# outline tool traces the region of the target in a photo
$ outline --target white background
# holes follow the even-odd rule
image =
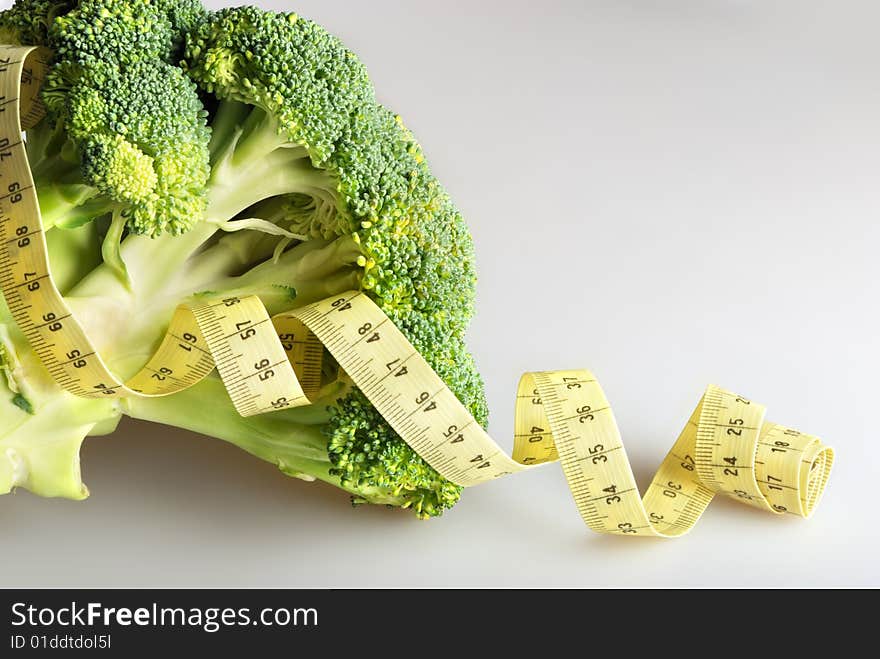
[[[878,281],[880,137],[879,7],[876,3],[743,0],[540,2],[302,0],[284,4],[339,34],[367,62],[381,99],[403,115],[472,226],[480,267],[479,308],[469,339],[487,381],[492,433],[509,448],[516,379],[523,370],[589,367],[599,376],[614,407],[641,487],[645,486],[709,381],[767,403],[771,418],[821,436],[839,452],[828,490],[813,520],[779,518],[724,500],[715,501],[691,535],[671,542],[592,535],[580,522],[557,464],[466,491],[460,505],[440,519],[422,523],[397,510],[350,508],[344,495],[326,486],[295,481],[227,444],[156,426],[124,422],[115,436],[88,440],[83,451],[84,476],[93,494],[85,503],[40,500],[24,492],[0,499],[0,585],[256,585],[283,586],[554,585],[559,586],[880,585],[877,501]]]

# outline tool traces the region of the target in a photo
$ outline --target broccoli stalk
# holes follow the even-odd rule
[[[412,500],[398,496],[388,489],[366,485],[355,487],[341,482],[328,455],[325,428],[332,418],[328,409],[345,390],[345,384],[337,383],[311,406],[282,410],[277,413],[247,418],[241,417],[231,404],[219,379],[213,376],[169,399],[126,399],[125,414],[138,419],[182,428],[226,441],[261,459],[274,464],[285,475],[308,481],[321,480],[349,492],[354,503],[368,502],[405,507],[412,506]]]
[[[122,414],[120,400],[78,398],[60,389],[31,350],[25,338],[13,323],[5,304],[0,300],[0,420],[0,494],[9,492],[18,486],[42,495],[81,499],[88,495],[88,490],[82,482],[79,459],[80,446],[85,436],[111,433]]]

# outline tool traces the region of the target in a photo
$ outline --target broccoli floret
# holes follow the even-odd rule
[[[109,59],[123,66],[133,62],[161,60],[167,59],[171,50],[172,38],[171,20],[163,9],[147,0],[80,0],[75,9],[56,19],[50,30],[50,44],[56,52],[57,59],[71,67],[78,66],[82,72],[87,72],[96,64],[103,64]]]
[[[28,147],[44,221],[50,226],[73,227],[107,213],[118,213],[131,231],[153,235],[163,232],[180,233],[202,218],[206,204],[205,187],[210,170],[207,146],[210,137],[205,114],[194,85],[179,68],[157,61],[143,61],[123,67],[94,66],[65,93],[63,116],[59,118],[49,117],[28,133]]]
[[[169,63],[178,64],[187,34],[194,30],[208,15],[208,11],[199,0],[152,0],[153,5],[168,18],[171,26],[171,47],[168,57]]]
[[[173,35],[171,23],[167,15],[147,0],[80,0],[69,12],[56,17],[49,27],[47,44],[54,51],[54,61],[43,88],[43,101],[53,116],[64,116],[67,95],[83,76],[90,77],[97,70],[122,67],[134,62],[151,62],[170,59]]]
[[[69,201],[65,218],[109,199],[116,216],[125,217],[129,231],[118,252],[133,282],[127,290],[113,275],[112,258],[70,288],[70,295],[88,310],[106,360],[121,372],[132,372],[151,354],[176,304],[195,295],[259,295],[271,313],[298,307],[353,288],[361,288],[385,311],[483,426],[488,418],[482,383],[463,338],[473,311],[475,280],[471,239],[462,218],[428,168],[421,148],[396,114],[379,105],[363,64],[337,39],[306,18],[247,7],[204,14],[196,4],[102,2],[94,0],[56,20],[50,33],[62,43],[47,94],[57,93],[53,123],[29,142],[42,205],[44,192]],[[423,517],[439,514],[458,500],[461,488],[443,478],[403,442],[366,398],[330,365],[316,405],[245,419],[238,417],[216,375],[173,397],[126,399],[123,411],[132,416],[188,428],[229,441],[297,476],[322,479],[349,491],[356,500],[406,507]],[[141,48],[120,45],[110,68],[100,55],[127,31],[134,30]],[[188,77],[200,90],[177,81],[172,70]],[[174,64],[174,47],[182,47],[179,67]]]
[[[48,224],[71,227],[112,212],[130,231],[154,235],[164,232],[176,234],[186,230],[203,217],[206,203],[205,186],[209,171],[207,146],[210,134],[206,126],[206,115],[194,85],[179,67],[168,64],[174,37],[173,24],[166,14],[169,3],[82,0],[76,8],[55,19],[49,31],[49,41],[56,55],[42,95],[51,114],[27,136],[42,211]],[[195,24],[195,3],[179,7],[180,30]]]
[[[79,24],[89,24],[106,44],[129,57],[147,58],[155,56],[174,64],[188,32],[207,16],[208,11],[199,0],[64,0],[16,0],[12,7],[0,12],[0,43],[51,46],[65,50],[76,58],[91,58],[96,61],[103,61],[106,57],[95,52],[91,43],[77,40],[77,30],[69,31],[64,41],[50,40],[49,32],[56,18],[63,17],[72,12],[74,16],[69,19]],[[135,42],[125,40],[134,24],[141,34]],[[148,45],[147,49],[138,55],[136,48]]]
[[[231,216],[258,201],[281,194],[323,192],[335,198],[339,196],[339,179],[329,158],[349,127],[351,117],[359,112],[372,112],[375,104],[373,90],[363,65],[336,39],[314,24],[291,15],[268,12],[251,7],[214,12],[189,36],[182,65],[200,87],[220,100],[212,115],[212,204],[222,216]],[[350,233],[353,227],[348,217],[337,213],[335,234]]]
[[[66,124],[68,135],[80,147],[83,180],[109,199],[121,205],[121,213],[129,219],[127,225],[132,231],[154,235],[163,232],[176,234],[186,230],[203,216],[205,205],[205,186],[209,173],[207,146],[210,134],[206,126],[206,116],[192,83],[179,69],[161,62],[147,61],[130,64],[123,69],[108,67],[103,75],[90,75],[88,81],[76,85],[69,93]]]
[[[17,0],[12,7],[6,10],[0,11],[0,43],[9,44],[34,45],[47,45],[49,28],[57,16],[64,15],[77,4],[77,0]]]

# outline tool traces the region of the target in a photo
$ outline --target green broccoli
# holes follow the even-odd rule
[[[158,2],[132,8],[108,0],[85,3],[52,23],[48,42],[59,45],[47,97],[57,91],[63,100],[54,112],[64,123],[39,127],[32,143],[35,172],[45,169],[37,190],[71,184],[67,207],[49,234],[53,264],[67,260],[67,244],[83,261],[101,251],[83,216],[99,217],[96,200],[111,199],[126,223],[114,238],[122,244],[86,275],[78,271],[65,277],[69,299],[107,361],[119,375],[131,375],[148,358],[166,328],[174,306],[194,296],[258,294],[271,313],[296,308],[355,287],[366,291],[399,327],[483,426],[487,417],[482,382],[463,340],[474,305],[475,270],[471,239],[462,218],[428,168],[421,147],[397,116],[379,104],[363,65],[340,41],[312,22],[293,14],[275,13],[249,7],[205,13],[191,3]],[[437,515],[459,500],[460,487],[444,479],[400,439],[359,390],[329,367],[316,404],[245,419],[237,415],[216,374],[182,393],[163,398],[131,398],[88,408],[88,417],[100,417],[83,434],[108,431],[122,414],[194,430],[229,441],[297,477],[323,480],[349,491],[356,500],[411,508],[421,517]],[[27,350],[11,330],[6,340],[10,407],[15,394],[26,399],[34,414],[17,407],[22,425],[43,417],[47,402],[63,396],[45,382],[28,391]],[[100,44],[128,30],[136,32],[145,50],[114,55],[110,68]],[[80,164],[81,182],[44,164],[44,155]],[[181,163],[200,162],[200,153],[208,153],[210,168],[181,169]],[[200,96],[174,78],[171,68],[196,83]],[[118,121],[120,110],[142,121]],[[117,260],[123,262],[129,276],[120,279]],[[179,67],[168,62],[177,47]],[[161,167],[163,153],[169,153],[168,170]],[[80,401],[66,397],[66,405],[76,408]],[[89,29],[99,15],[102,30]],[[211,139],[205,142],[205,115]],[[35,489],[25,478],[16,483]]]
[[[29,155],[46,225],[72,227],[109,214],[114,218],[112,237],[117,240],[125,230],[154,235],[162,232],[181,233],[204,215],[205,186],[209,172],[208,142],[210,133],[205,124],[206,114],[194,84],[179,67],[168,63],[177,34],[163,3],[82,0],[76,7],[55,15],[47,30],[45,43],[54,50],[54,59],[42,96],[51,116],[28,135]],[[178,18],[188,27],[195,21]]]
[[[163,232],[179,233],[187,229],[203,215],[206,203],[205,186],[210,171],[207,147],[210,133],[206,126],[206,115],[193,84],[179,68],[157,61],[131,63],[123,69],[112,67],[93,68],[90,75],[79,80],[66,91],[64,114],[61,118],[50,117],[32,133],[28,146],[41,208],[47,226],[73,227],[110,212],[123,218],[131,231],[154,235]]]
[[[11,8],[0,12],[0,44],[48,45],[48,31],[56,17],[64,15],[77,4],[77,0],[17,0]]]

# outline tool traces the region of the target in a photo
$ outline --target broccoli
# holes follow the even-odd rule
[[[48,45],[48,31],[57,16],[62,16],[69,12],[76,4],[76,0],[17,0],[13,6],[7,10],[0,12],[0,44]]]
[[[315,23],[295,15],[247,7],[207,12],[194,2],[86,0],[53,13],[45,38],[56,54],[44,94],[51,116],[27,136],[41,206],[48,218],[50,257],[67,298],[108,363],[121,377],[133,374],[153,352],[177,303],[202,296],[258,295],[271,313],[292,309],[353,288],[365,291],[404,333],[482,425],[488,420],[482,382],[464,340],[474,306],[475,276],[472,243],[466,225],[444,189],[430,173],[422,149],[398,116],[379,104],[363,64],[341,42]],[[19,485],[42,494],[83,495],[68,478],[66,489],[51,485],[50,448],[22,449],[21,434],[59,422],[62,414],[82,422],[62,440],[67,456],[86,435],[109,432],[123,415],[186,428],[230,442],[299,478],[324,480],[351,493],[353,500],[411,508],[420,518],[438,515],[458,501],[461,488],[443,478],[407,446],[350,381],[330,366],[315,404],[244,419],[237,414],[216,374],[175,396],[101,401],[76,399],[58,390],[33,357],[17,330],[7,322],[0,344],[13,429],[0,434],[0,445],[15,449],[6,478],[0,466],[0,491]],[[0,26],[13,21],[0,14]]]
[[[83,0],[65,13],[54,13],[44,41],[54,52],[53,64],[42,94],[50,116],[29,134],[28,149],[45,225],[73,227],[103,216],[113,217],[111,239],[119,239],[124,230],[155,235],[162,232],[181,233],[204,214],[206,183],[209,171],[207,116],[194,84],[179,67],[169,64],[181,27],[173,24],[163,3]],[[194,22],[184,4],[175,19],[187,27]]]

